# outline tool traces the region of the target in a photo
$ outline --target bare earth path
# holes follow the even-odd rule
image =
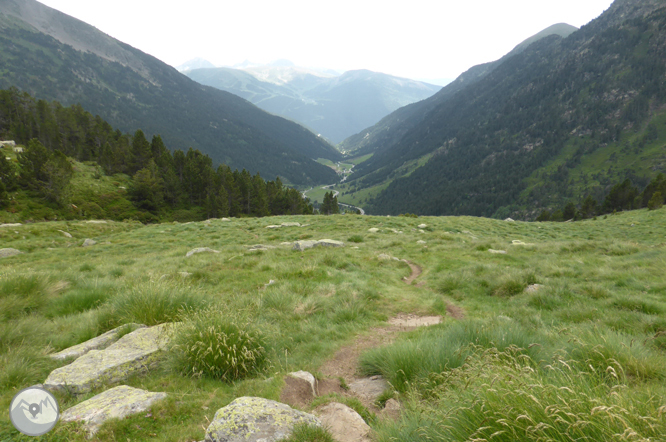
[[[406,284],[411,285],[414,280],[419,277],[422,273],[422,268],[416,264],[413,263],[409,261],[406,261],[409,266],[411,270],[411,272],[410,276],[403,279],[404,280]]]

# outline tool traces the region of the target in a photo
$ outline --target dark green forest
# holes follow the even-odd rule
[[[427,215],[459,215],[536,217],[543,208],[561,207],[568,201],[579,199],[580,190],[602,200],[612,186],[629,178],[641,188],[665,168],[634,170],[621,164],[610,164],[609,171],[582,186],[568,174],[571,169],[601,148],[616,143],[640,156],[641,145],[621,145],[629,138],[662,130],[649,124],[666,102],[666,8],[647,16],[629,20],[620,25],[592,23],[565,39],[553,36],[533,44],[525,51],[506,60],[473,86],[459,91],[426,115],[421,122],[409,130],[393,148],[358,166],[352,182],[357,188],[366,188],[393,179],[389,187],[364,208],[371,213],[393,214],[412,212]],[[578,151],[556,172],[539,172],[575,140]],[[406,177],[395,176],[395,171],[404,164],[429,154],[434,154],[427,164]],[[536,174],[539,184],[529,188],[526,180]]]
[[[266,181],[258,174],[252,175],[246,170],[233,170],[227,165],[214,166],[210,157],[194,149],[169,151],[159,134],[148,141],[142,131],[138,130],[132,135],[122,133],[98,116],[93,116],[78,105],[66,107],[57,102],[49,103],[43,100],[36,100],[29,95],[16,89],[0,90],[0,138],[25,145],[23,152],[18,153],[17,164],[0,157],[0,206],[10,212],[15,208],[17,195],[22,192],[30,198],[42,200],[49,209],[42,212],[44,217],[132,219],[148,222],[175,220],[182,221],[231,216],[259,216],[314,213],[312,206],[297,190],[284,186],[279,177],[272,181]],[[125,191],[103,194],[73,195],[70,182],[74,172],[68,157],[98,164],[107,176],[132,176],[130,187]],[[40,219],[38,210],[33,219]]]
[[[132,132],[140,128],[149,136],[160,134],[168,146],[190,146],[210,156],[215,164],[223,164],[257,173],[278,175],[294,184],[313,184],[330,181],[336,176],[330,168],[314,162],[313,158],[340,159],[341,155],[335,148],[298,124],[265,112],[240,97],[196,83],[159,60],[120,42],[114,41],[130,59],[126,64],[110,61],[91,52],[80,51],[32,28],[18,18],[0,14],[0,89],[16,87],[40,99],[71,105],[79,103],[87,110],[101,117],[124,132]],[[62,27],[72,27],[101,39],[109,38],[87,24],[65,16]]]

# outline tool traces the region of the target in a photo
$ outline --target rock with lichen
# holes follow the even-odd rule
[[[163,324],[147,328],[141,328],[129,334],[124,336],[104,350],[91,350],[70,364],[55,370],[50,374],[44,383],[44,388],[51,391],[62,391],[74,394],[81,394],[86,393],[105,384],[119,382],[124,380],[135,374],[147,371],[156,365],[168,342],[168,336],[167,329],[170,324]]]
[[[146,325],[134,324],[128,324],[123,326],[113,329],[99,336],[54,354],[49,355],[51,358],[57,360],[62,360],[70,358],[77,358],[87,353],[92,350],[99,350],[107,347],[119,339],[121,332],[128,329],[133,330],[144,327]]]
[[[295,425],[302,423],[315,426],[321,426],[320,420],[310,414],[293,409],[287,405],[267,399],[252,397],[242,397],[235,400],[225,407],[218,410],[206,431],[205,442],[273,442],[288,438],[291,434]]]
[[[167,393],[155,393],[123,385],[108,390],[74,406],[63,413],[59,419],[63,422],[81,422],[91,437],[95,434],[103,423],[110,419],[122,419],[130,415],[147,411],[154,403],[166,398]]]

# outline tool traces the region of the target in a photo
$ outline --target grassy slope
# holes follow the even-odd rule
[[[666,331],[666,285],[662,277],[666,269],[666,208],[653,212],[635,211],[577,223],[515,223],[471,217],[418,218],[341,216],[321,217],[284,217],[143,226],[137,223],[48,222],[0,229],[0,243],[27,253],[0,261],[0,366],[0,408],[6,409],[18,389],[41,382],[57,364],[43,355],[82,341],[116,325],[135,319],[131,310],[117,308],[137,293],[150,292],[164,298],[174,292],[185,294],[185,304],[195,306],[204,301],[225,306],[228,312],[243,312],[268,334],[272,366],[264,374],[274,380],[251,379],[231,384],[211,380],[186,378],[171,371],[166,362],[151,374],[129,378],[127,385],[171,393],[168,399],[147,413],[104,425],[98,440],[146,440],[157,441],[202,440],[205,428],[217,409],[243,394],[278,399],[282,372],[301,369],[316,372],[321,363],[352,337],[398,313],[445,314],[448,303],[464,307],[468,319],[493,322],[499,315],[526,329],[546,334],[552,347],[565,346],[569,338],[591,329],[595,333],[622,332],[650,347],[663,360],[666,342],[654,337]],[[74,425],[59,424],[53,433],[39,439],[19,436],[4,413],[0,418],[0,440],[86,440],[84,433]],[[354,233],[364,240],[340,249],[315,249],[300,253],[278,245],[282,242],[308,238],[329,238],[345,241]],[[401,279],[410,273],[406,263],[376,260],[380,252],[411,260],[423,268],[424,287],[406,286]],[[656,397],[665,397],[658,377],[645,380],[633,379],[616,393],[629,401],[635,392],[650,387]],[[536,294],[505,291],[532,279],[546,287]],[[269,230],[264,227],[286,221],[308,223],[307,227]],[[201,254],[185,258],[187,250],[205,246],[219,250],[221,254]],[[259,243],[279,246],[267,252],[247,253],[247,246]],[[61,408],[66,409],[83,399],[59,395]],[[77,247],[87,237],[99,242],[92,248]],[[487,248],[507,250],[506,256],[487,253]],[[448,318],[441,327],[445,331],[457,321]],[[428,225],[424,234],[415,229],[420,222]],[[69,231],[75,238],[69,240],[57,230]],[[513,239],[534,245],[513,246]],[[378,234],[367,233],[372,226],[382,229]],[[22,290],[24,299],[10,296]],[[193,275],[185,279],[178,272],[189,272]],[[403,230],[405,234],[393,234],[389,229]],[[417,244],[418,239],[427,241],[427,247]],[[277,283],[263,287],[271,278]]]

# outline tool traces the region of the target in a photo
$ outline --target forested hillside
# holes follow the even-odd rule
[[[417,124],[407,131],[394,146],[359,167],[355,185],[363,187],[381,182],[404,163],[429,155],[431,160],[410,175],[396,180],[365,208],[375,213],[464,214],[487,216],[516,214],[534,218],[542,209],[561,205],[568,199],[582,200],[585,194],[601,195],[629,176],[643,186],[664,169],[663,152],[657,144],[666,140],[661,117],[666,98],[666,4],[649,0],[619,0],[601,17],[565,39],[555,36],[545,38],[506,60],[473,85],[462,89],[434,108]],[[568,173],[581,165],[586,165],[575,178]]]
[[[195,148],[210,156],[215,164],[221,163],[266,175],[279,175],[293,183],[327,182],[336,176],[330,169],[311,160],[318,158],[338,159],[340,155],[335,148],[301,126],[263,111],[240,97],[198,84],[155,58],[113,39],[85,23],[46,7],[33,0],[2,0],[0,8],[0,88],[16,87],[30,93],[39,99],[56,100],[66,105],[78,103],[94,114],[98,114],[123,131],[132,132],[140,128],[150,135],[160,134],[171,148]]]
[[[233,170],[227,164],[215,167],[210,157],[195,149],[170,151],[158,134],[149,142],[140,129],[134,135],[124,134],[99,117],[93,116],[78,105],[64,107],[57,102],[37,101],[25,93],[13,89],[0,91],[0,140],[9,139],[26,146],[15,152],[12,147],[0,149],[0,221],[91,218],[134,219],[146,222],[175,220],[184,221],[230,216],[257,216],[313,213],[313,208],[298,190],[285,187],[279,178],[266,182],[258,173],[253,176],[246,170]]]

